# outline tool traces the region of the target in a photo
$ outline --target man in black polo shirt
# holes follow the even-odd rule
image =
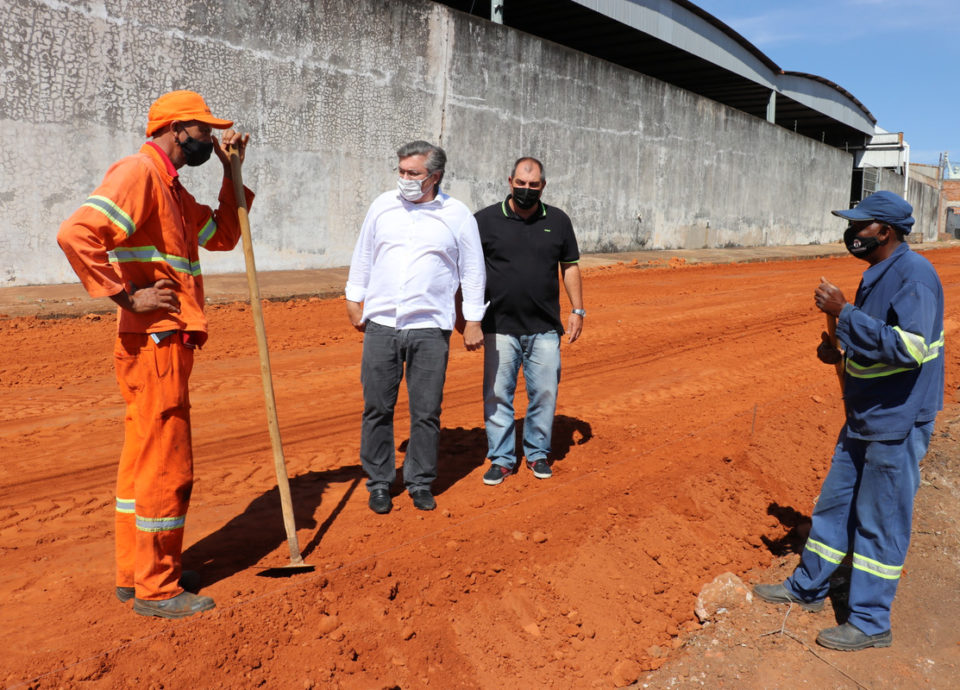
[[[503,201],[476,213],[487,271],[486,298],[490,303],[481,325],[484,333],[484,415],[491,466],[482,478],[486,485],[498,485],[516,466],[514,399],[519,369],[523,366],[528,401],[523,434],[523,448],[528,466],[537,478],[544,479],[553,476],[548,460],[560,373],[560,338],[564,331],[560,314],[558,269],[573,309],[567,321],[568,343],[574,342],[581,333],[584,315],[578,247],[570,219],[563,211],[544,205],[539,198],[546,184],[542,162],[525,156],[517,161],[508,180],[512,193]]]

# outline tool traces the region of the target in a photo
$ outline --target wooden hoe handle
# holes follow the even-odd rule
[[[291,565],[303,564],[298,544],[291,496],[278,422],[270,363],[250,229],[238,148],[229,145],[226,150],[230,160],[233,183],[238,212],[250,299],[250,304],[255,326],[264,396],[278,488],[281,501],[283,520],[290,552]]]
[[[837,317],[830,314],[826,314],[827,327],[827,331],[830,342],[834,348],[838,348],[838,342],[836,336]],[[836,373],[838,378],[841,394],[844,390],[844,360],[843,359],[835,364]]]

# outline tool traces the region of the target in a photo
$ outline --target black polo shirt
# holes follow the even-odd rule
[[[490,302],[481,325],[484,332],[511,335],[528,335],[553,331],[563,334],[564,330],[560,316],[558,263],[578,263],[580,254],[570,218],[562,211],[539,202],[539,208],[527,221],[514,213],[508,204],[509,196],[503,201],[475,213],[485,259],[487,276],[486,299]]]

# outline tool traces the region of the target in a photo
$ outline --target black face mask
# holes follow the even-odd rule
[[[192,137],[188,133],[186,141],[182,142],[176,140],[185,156],[187,166],[198,166],[204,164],[210,157],[213,151],[213,141],[203,142]]]
[[[874,251],[882,243],[874,236],[863,238],[857,236],[858,229],[850,227],[844,232],[844,242],[848,251],[854,256],[860,258],[864,258]]]
[[[513,188],[512,195],[514,202],[519,208],[525,210],[531,208],[538,202],[541,192],[539,189],[524,188]]]

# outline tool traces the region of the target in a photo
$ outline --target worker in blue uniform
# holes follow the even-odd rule
[[[850,253],[868,263],[853,304],[848,303],[840,289],[822,278],[814,294],[817,308],[837,317],[836,334],[842,353],[824,332],[817,357],[828,365],[844,361],[844,397],[847,420],[839,435],[830,468],[813,513],[811,530],[798,567],[783,584],[758,584],[753,590],[763,600],[774,603],[794,603],[811,612],[823,609],[832,572],[851,553],[849,618],[841,625],[820,631],[816,641],[824,647],[850,651],[892,644],[890,612],[910,541],[913,501],[920,482],[919,464],[927,450],[938,410],[942,409],[944,384],[943,329],[944,296],[940,280],[930,261],[911,250],[905,240],[914,223],[912,206],[897,195],[883,190],[867,197],[853,209],[832,212],[850,222],[843,239]]]

